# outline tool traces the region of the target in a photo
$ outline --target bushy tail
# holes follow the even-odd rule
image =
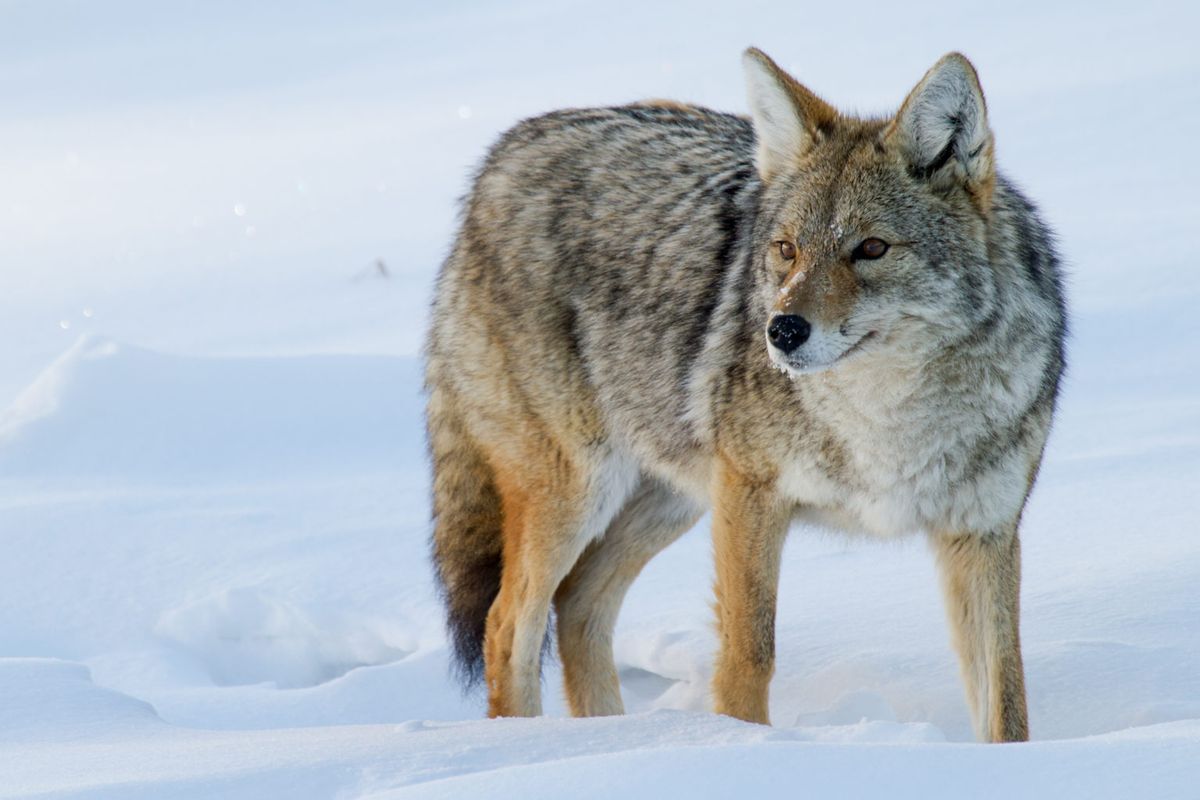
[[[483,675],[483,643],[488,612],[499,591],[502,565],[501,508],[493,473],[473,439],[463,426],[447,390],[430,385],[427,418],[429,444],[433,465],[433,511],[432,558],[446,609],[448,633],[453,645],[456,671],[467,687],[477,683]]]

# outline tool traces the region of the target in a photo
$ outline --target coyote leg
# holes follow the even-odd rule
[[[612,523],[603,537],[588,547],[558,590],[555,599],[558,639],[567,699],[573,716],[595,716],[624,713],[612,649],[612,637],[621,604],[629,587],[648,561],[692,526],[702,512],[696,504],[653,479],[646,479]]]
[[[718,469],[713,521],[713,534],[716,569],[716,607],[720,646],[713,683],[714,704],[717,712],[753,722],[768,723],[768,690],[774,667],[774,643],[776,600],[781,552],[790,517],[788,506],[781,502],[772,485],[748,479],[722,464]]]
[[[489,695],[489,716],[535,716],[541,713],[541,653],[553,595],[589,541],[606,526],[628,496],[632,479],[622,475],[614,459],[592,462],[591,466],[568,466],[565,458],[554,458],[541,469],[529,462],[498,480],[502,502],[504,551],[500,591],[488,615],[485,639],[485,671]]]
[[[977,737],[989,742],[1022,741],[1029,739],[1023,669],[1019,638],[1020,546],[1014,525],[1012,530],[999,533],[934,535],[933,542],[940,572],[952,640],[959,655],[966,692]]]

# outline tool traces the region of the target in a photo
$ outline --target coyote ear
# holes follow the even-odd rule
[[[761,178],[769,180],[793,165],[836,120],[838,112],[797,82],[757,48],[750,48],[742,55],[749,101],[757,143],[756,166]]]
[[[986,208],[994,182],[993,138],[987,122],[986,105],[976,71],[967,58],[959,53],[950,53],[939,60],[904,101],[889,131],[889,136],[896,141],[912,173],[944,188],[957,182],[965,186]]]

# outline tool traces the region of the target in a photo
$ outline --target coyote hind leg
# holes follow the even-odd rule
[[[621,604],[628,589],[647,562],[695,524],[704,510],[693,501],[654,479],[646,478],[603,535],[586,549],[555,595],[559,650],[564,672],[565,693],[573,716],[595,716],[621,714],[624,710],[612,648],[613,632]]]
[[[503,566],[499,594],[488,615],[485,643],[485,667],[489,696],[489,716],[535,716],[541,713],[540,659],[553,595],[587,544],[601,532],[628,497],[637,474],[620,458],[608,453],[600,458],[570,460],[545,457],[541,466],[526,461],[521,468],[507,471],[498,479],[503,513]]]

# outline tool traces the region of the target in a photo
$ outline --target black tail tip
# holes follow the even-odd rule
[[[486,616],[481,623],[477,620],[451,615],[447,621],[448,632],[452,649],[451,672],[461,685],[465,693],[481,685],[484,675],[484,664],[483,645]]]

